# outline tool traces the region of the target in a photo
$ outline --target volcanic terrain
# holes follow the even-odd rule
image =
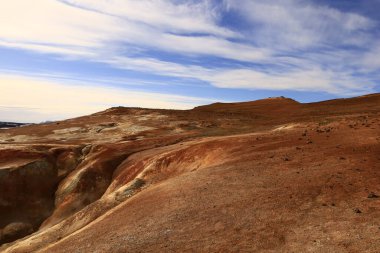
[[[219,103],[197,107],[191,110],[166,110],[116,107],[92,115],[61,121],[0,130],[0,245],[0,252],[252,252],[380,252],[380,93],[365,96],[306,104],[282,97],[239,103]]]

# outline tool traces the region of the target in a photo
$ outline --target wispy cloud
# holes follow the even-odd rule
[[[370,78],[366,79],[362,77],[354,77],[351,72],[340,70],[323,70],[317,65],[301,59],[300,62],[304,64],[295,70],[290,67],[286,67],[285,70],[279,71],[278,69],[265,71],[258,71],[248,68],[235,68],[231,69],[221,68],[206,68],[195,65],[187,65],[161,61],[149,58],[139,58],[117,57],[107,62],[119,68],[132,69],[138,71],[147,71],[158,74],[177,77],[188,78],[193,78],[207,82],[217,87],[224,88],[258,89],[281,90],[314,91],[320,91],[342,95],[356,95],[368,92],[374,91],[374,85]]]
[[[375,26],[375,22],[366,17],[354,13],[344,12],[335,9],[322,4],[313,3],[313,1],[295,0],[276,0],[260,1],[242,0],[238,1],[230,0],[226,0],[225,3],[228,9],[234,11],[241,13],[251,26],[246,32],[252,35],[253,40],[264,46],[268,46],[284,50],[289,49],[298,49],[308,47],[325,47],[339,44],[358,45],[362,45],[371,39],[366,32]]]
[[[172,33],[201,33],[224,37],[236,37],[237,33],[229,29],[218,26],[216,22],[220,19],[220,14],[215,6],[211,1],[184,1],[180,4],[169,1],[158,0],[152,1],[131,1],[115,0],[111,2],[103,0],[96,1],[84,0],[79,1],[75,0],[60,0],[64,3],[87,10],[89,10],[125,20],[147,25],[160,31]]]
[[[186,54],[203,55],[209,55],[247,61],[260,59],[266,56],[266,51],[247,44],[229,42],[226,37],[235,37],[239,34],[216,25],[216,18],[208,8],[209,4],[173,4],[168,1],[63,1],[55,1],[37,0],[31,3],[20,0],[16,0],[2,5],[0,20],[0,43],[4,46],[10,46],[51,53],[90,56],[96,53],[95,57],[119,53],[121,49],[125,54],[133,54],[142,50],[146,47]],[[200,33],[204,36],[190,36],[195,33]]]
[[[170,77],[198,80],[220,88],[230,88],[278,90],[317,91],[340,95],[357,94],[375,91],[375,81],[379,80],[380,52],[375,42],[379,40],[374,30],[379,25],[369,17],[333,8],[316,1],[296,0],[274,0],[262,1],[240,0],[208,1],[120,0],[63,0],[59,1],[43,0],[28,1],[13,0],[2,3],[0,11],[0,46],[15,48],[56,55],[73,60],[79,59],[88,61],[105,63],[115,68]],[[234,15],[240,18],[240,23],[233,24],[225,20],[227,15]],[[206,64],[211,58],[215,64]],[[163,57],[166,53],[172,57]],[[370,69],[371,75],[367,75]]]

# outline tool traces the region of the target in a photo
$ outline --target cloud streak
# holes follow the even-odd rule
[[[258,42],[264,46],[276,47],[283,50],[290,49],[327,46],[340,44],[357,45],[362,45],[368,42],[369,37],[365,33],[376,25],[373,20],[355,13],[343,12],[325,5],[317,5],[311,1],[293,0],[284,0],[280,1],[276,0],[261,1],[239,0],[241,1],[225,0],[228,9],[241,13],[251,26],[252,29],[248,30]]]

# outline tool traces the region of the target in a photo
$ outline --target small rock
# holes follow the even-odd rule
[[[358,208],[356,208],[352,210],[354,211],[354,212],[358,214],[362,213],[362,211]]]
[[[372,192],[370,193],[369,193],[367,198],[371,198],[371,199],[375,198],[379,198],[379,196],[373,192]]]
[[[86,156],[87,155],[90,153],[92,146],[93,145],[87,145],[83,147],[81,151],[82,155]]]

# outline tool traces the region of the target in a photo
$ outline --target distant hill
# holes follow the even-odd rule
[[[7,128],[19,127],[20,126],[26,125],[25,123],[21,123],[7,122],[0,122],[0,129]]]

